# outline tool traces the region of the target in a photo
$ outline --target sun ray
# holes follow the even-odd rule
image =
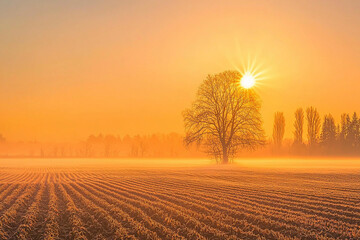
[[[241,84],[243,78],[248,79],[247,81],[252,82],[251,87],[247,87],[259,92],[263,91],[265,86],[265,88],[272,87],[268,83],[269,79],[274,77],[272,73],[269,68],[268,64],[266,64],[264,59],[259,51],[256,53],[250,53],[247,49],[243,49],[237,44],[235,44],[236,48],[234,53],[234,51],[225,55],[227,59],[232,68],[240,73],[239,86],[246,88]]]
[[[254,86],[256,81],[254,77],[250,72],[246,72],[243,76],[240,81],[241,86],[247,89],[248,89]]]

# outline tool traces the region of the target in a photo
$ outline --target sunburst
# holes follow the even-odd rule
[[[245,89],[261,89],[258,87],[260,87],[265,84],[265,80],[269,77],[268,74],[268,69],[264,67],[264,63],[259,62],[257,57],[252,54],[253,56],[239,52],[239,54],[237,54],[237,60],[231,62],[234,68],[240,73],[239,84],[239,85]],[[243,57],[238,57],[241,56]]]

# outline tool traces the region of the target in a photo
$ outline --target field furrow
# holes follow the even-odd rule
[[[32,239],[36,240],[69,239],[186,239],[267,239],[271,240],[310,239],[360,239],[360,178],[357,174],[333,173],[301,173],[254,171],[244,170],[240,168],[168,168],[160,169],[152,168],[34,167],[22,168],[0,168],[0,239]]]
[[[41,200],[43,196],[43,194],[45,190],[45,185],[41,183],[40,188],[40,189],[35,197],[33,202],[28,209],[25,215],[24,214],[21,218],[19,227],[16,230],[14,234],[15,238],[18,239],[24,240],[29,239],[31,238],[30,234],[36,223],[40,213],[41,204]]]

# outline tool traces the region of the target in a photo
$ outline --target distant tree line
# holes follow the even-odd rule
[[[126,136],[122,137],[111,135],[90,135],[84,143],[82,155],[86,157],[132,157],[136,158],[151,157],[183,157],[189,154],[188,150],[184,147],[182,135],[175,133],[169,134],[161,134]]]
[[[292,154],[314,154],[337,155],[360,155],[360,120],[355,111],[352,115],[346,113],[342,114],[341,117],[340,123],[336,124],[334,117],[330,114],[326,114],[322,120],[317,109],[313,107],[308,107],[305,112],[302,108],[298,108],[295,112],[294,129],[293,136],[294,134],[293,142],[290,149]],[[275,152],[281,152],[285,129],[285,119],[282,112],[276,112],[274,118],[273,138],[272,138]],[[306,141],[303,136],[306,132]]]
[[[127,136],[105,135],[101,134],[95,135],[91,135],[83,141],[71,143],[49,143],[33,141],[27,142],[9,142],[0,134],[0,157],[48,157],[61,158],[68,157],[111,158],[125,157],[126,158],[137,158],[166,157],[170,158],[183,157],[205,157],[200,146],[195,145],[184,146],[184,136],[176,133],[169,134],[160,134]],[[334,155],[349,156],[360,155],[360,120],[357,113],[349,114],[342,114],[339,122],[337,124],[332,114],[325,114],[322,118],[317,109],[313,107],[304,108],[297,108],[294,114],[293,131],[293,139],[284,139],[286,124],[284,113],[280,112],[275,113],[271,143],[255,152],[246,149],[239,154],[238,157],[257,156],[268,156],[271,152],[277,154],[304,155]],[[209,143],[213,147],[217,147],[220,145]],[[221,153],[218,148],[215,153]],[[187,139],[185,135],[185,144]]]
[[[0,157],[25,157],[56,158],[89,157],[87,158],[136,158],[167,157],[171,158],[182,157],[196,157],[203,156],[195,147],[188,149],[184,147],[182,135],[174,133],[168,134],[136,135],[134,136],[126,135],[122,137],[110,134],[106,135],[102,134],[95,135],[91,135],[84,141],[72,143],[50,143],[31,141],[33,142],[5,142],[5,139],[0,137]]]

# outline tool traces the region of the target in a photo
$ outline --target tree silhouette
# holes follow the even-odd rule
[[[310,147],[312,147],[317,144],[319,136],[320,129],[321,125],[320,118],[319,114],[316,108],[312,107],[308,107],[306,111],[307,117],[306,115],[307,120],[308,134],[308,143]]]
[[[350,148],[354,150],[358,145],[359,135],[359,120],[355,111],[350,122],[350,120],[348,120],[348,130],[347,141],[349,145]]]
[[[342,149],[345,149],[346,147],[346,141],[348,133],[348,115],[346,114],[342,114],[341,117],[341,128],[339,136],[339,143]]]
[[[285,131],[285,121],[284,114],[281,112],[276,112],[274,117],[273,136],[273,140],[275,145],[277,149],[280,149],[281,147]]]
[[[355,112],[354,113],[352,122],[353,124],[353,129],[355,137],[354,138],[354,145],[355,149],[359,151],[360,143],[360,120],[357,116]]]
[[[295,116],[294,129],[295,127],[294,136],[294,143],[298,145],[301,145],[303,142],[303,134],[304,116],[304,112],[302,108],[298,108],[295,112]]]
[[[187,146],[195,142],[205,147],[205,152],[223,163],[228,163],[231,158],[242,148],[254,148],[264,143],[264,134],[260,112],[260,100],[256,93],[250,89],[245,89],[240,86],[239,81],[241,77],[239,72],[235,71],[227,71],[214,75],[208,75],[199,88],[197,93],[197,97],[195,101],[189,109],[185,110],[183,114],[184,118],[186,135],[184,141]]]
[[[334,152],[335,148],[336,140],[337,129],[336,128],[335,121],[332,115],[330,114],[326,115],[325,114],[323,125],[322,124],[321,141],[322,145],[324,146],[327,151],[327,153]]]

